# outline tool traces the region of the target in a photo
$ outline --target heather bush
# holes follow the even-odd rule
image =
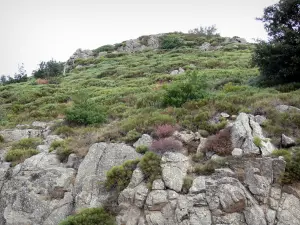
[[[10,162],[12,162],[12,165],[15,165],[22,162],[26,159],[30,157],[39,153],[40,152],[34,149],[10,149],[5,156],[5,161]]]
[[[192,155],[192,160],[195,162],[201,162],[203,160],[204,156],[205,155],[201,152],[197,153]]]
[[[139,166],[142,171],[147,182],[149,187],[151,187],[154,180],[159,179],[161,178],[161,174],[162,174],[160,163],[161,163],[161,157],[153,152],[149,151],[145,153],[139,164]]]
[[[161,125],[157,127],[155,133],[158,138],[165,138],[171,136],[172,136],[172,135],[176,130],[176,128],[174,126],[167,124],[163,125]]]
[[[215,172],[215,169],[219,168],[223,166],[225,161],[223,160],[209,160],[204,163],[206,164],[199,164],[194,167],[194,172],[198,175],[209,175]]]
[[[17,142],[12,145],[12,149],[35,149],[38,145],[42,144],[42,140],[39,138],[24,138]]]
[[[152,151],[157,153],[162,154],[166,152],[176,152],[181,150],[182,148],[182,144],[180,141],[173,139],[175,138],[169,137],[167,138],[166,138],[155,140],[152,142],[151,149]]]
[[[59,225],[116,225],[115,220],[116,219],[102,208],[89,208],[83,210],[77,214],[67,217],[66,219],[59,223]]]
[[[208,137],[207,141],[204,147],[204,152],[210,152],[208,151],[214,152],[219,155],[222,156],[226,155],[230,155],[232,151],[231,132],[232,131],[228,128],[225,128],[215,135]]]
[[[136,168],[140,160],[138,159],[136,160],[131,160],[127,161],[121,165],[112,167],[107,173],[106,176],[105,187],[106,185],[107,190],[115,190],[118,192],[120,192],[126,188],[130,182],[132,175],[133,172]]]

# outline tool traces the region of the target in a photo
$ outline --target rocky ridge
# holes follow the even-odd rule
[[[118,196],[118,206],[120,211],[116,219],[118,225],[159,225],[170,224],[187,225],[206,224],[283,225],[293,225],[300,224],[300,218],[298,210],[300,206],[299,190],[291,186],[282,186],[279,182],[280,175],[285,171],[285,163],[283,159],[269,157],[270,153],[275,149],[264,135],[259,124],[260,118],[242,113],[229,125],[232,130],[232,140],[235,154],[223,168],[216,169],[212,175],[202,176],[193,175],[193,182],[187,193],[182,192],[184,180],[191,168],[189,157],[179,152],[167,152],[163,154],[161,162],[162,178],[154,181],[150,190],[139,167],[133,173],[130,184]],[[74,212],[84,208],[104,206],[112,193],[106,191],[103,184],[106,178],[106,173],[111,167],[121,164],[125,161],[142,157],[134,148],[126,144],[100,143],[93,144],[82,161],[72,153],[67,163],[61,163],[53,152],[49,152],[50,142],[61,138],[50,133],[49,124],[36,122],[34,128],[30,129],[26,127],[9,130],[4,130],[0,132],[7,142],[11,140],[15,141],[28,137],[42,137],[44,141],[43,145],[38,146],[40,153],[27,159],[13,168],[4,159],[5,149],[0,150],[0,205],[0,225],[33,224],[57,224],[66,217]],[[198,152],[203,146],[204,138],[197,133],[187,132],[178,132],[173,135],[184,143],[195,141],[199,142]],[[134,146],[145,145],[149,146],[152,140],[150,136],[145,134]],[[260,138],[264,144],[255,146],[255,138]]]

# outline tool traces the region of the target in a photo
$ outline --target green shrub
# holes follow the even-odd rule
[[[285,149],[276,149],[278,150],[274,150],[272,153],[273,156],[278,156],[276,157],[283,156],[285,160],[286,161],[288,162],[291,161],[292,157],[292,155],[290,151]]]
[[[5,161],[10,162],[12,162],[14,166],[15,165],[22,162],[26,159],[30,157],[39,153],[39,151],[34,149],[10,149],[5,156]]]
[[[147,151],[141,160],[139,164],[139,166],[143,173],[147,182],[148,182],[148,186],[151,187],[154,180],[162,178],[161,177],[161,173],[162,173],[160,164],[161,162],[161,157],[154,153],[155,152]]]
[[[192,160],[195,162],[201,162],[202,161],[204,157],[204,153],[200,152],[192,155]]]
[[[51,152],[55,150],[56,152],[56,154],[60,161],[62,162],[66,161],[69,155],[73,152],[68,145],[68,142],[71,140],[56,140],[51,143],[49,151]]]
[[[72,216],[67,217],[64,221],[60,222],[60,224],[58,225],[116,225],[114,217],[108,213],[102,208],[90,208],[82,211]]]
[[[193,178],[188,176],[187,175],[184,179],[183,185],[182,187],[182,191],[185,195],[186,194],[190,191],[189,190],[192,186],[193,182]]]
[[[92,51],[95,53],[106,52],[113,52],[115,50],[115,46],[111,45],[106,45],[102,46]]]
[[[261,146],[262,148],[262,140],[258,137],[254,137],[253,142],[256,146],[260,148]]]
[[[285,171],[283,175],[282,174],[281,182],[285,184],[288,184],[299,181],[300,179],[300,150],[298,149],[296,153],[295,153],[290,160],[288,155],[283,156],[288,159],[287,162]]]
[[[209,175],[215,172],[215,169],[219,168],[223,166],[225,161],[223,160],[209,160],[204,164],[200,164],[195,166],[194,168],[194,172],[198,175]]]
[[[171,49],[181,47],[183,44],[184,43],[182,39],[176,35],[172,34],[168,34],[170,35],[165,35],[160,38],[160,48],[163,49]]]
[[[38,145],[42,144],[42,140],[39,138],[24,138],[17,142],[12,145],[12,149],[35,149]]]
[[[134,130],[130,130],[122,140],[126,142],[127,143],[132,143],[139,139],[139,138],[143,135],[135,130],[137,129],[132,129]]]
[[[94,103],[90,102],[87,95],[83,94],[84,95],[80,97],[74,101],[74,104],[72,108],[66,110],[66,120],[70,123],[74,123],[80,125],[96,124],[103,123],[106,119],[106,115],[101,105]]]
[[[202,77],[198,77],[196,72],[194,71],[192,72],[188,72],[187,75],[187,80],[181,81],[176,81],[169,85],[165,87],[166,92],[164,96],[163,97],[163,104],[166,106],[171,106],[178,107],[182,106],[185,102],[193,100],[202,99],[208,96],[207,87],[208,87],[206,82],[204,78]]]
[[[118,192],[120,192],[126,188],[130,182],[132,175],[133,171],[136,169],[138,162],[139,164],[139,159],[135,160],[131,160],[127,161],[121,165],[112,167],[106,174],[106,178],[105,185],[108,191],[109,190],[115,190]]]
[[[147,146],[141,145],[136,148],[136,152],[137,152],[141,154],[145,154],[149,149]]]
[[[34,71],[33,72],[33,76],[36,78],[46,78],[58,76],[62,74],[63,72],[64,67],[64,63],[62,62],[58,62],[52,59],[53,60],[51,60],[47,62],[41,62],[39,65],[39,66],[38,70]]]
[[[61,126],[57,128],[56,128],[54,132],[54,134],[58,135],[62,135],[68,137],[74,134],[74,132],[72,128],[68,126]]]
[[[4,141],[5,141],[3,136],[1,134],[0,137],[0,143],[4,143]]]

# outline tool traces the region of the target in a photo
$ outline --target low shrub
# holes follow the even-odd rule
[[[193,178],[189,176],[186,176],[184,179],[183,185],[182,187],[182,191],[185,195],[186,194],[190,191],[189,190],[192,186],[193,182]]]
[[[149,187],[151,187],[154,180],[159,179],[161,178],[161,174],[162,174],[160,163],[161,163],[161,157],[153,152],[149,151],[145,153],[139,164],[139,166],[142,171],[147,182]]]
[[[5,141],[3,136],[1,134],[0,137],[0,143],[4,143],[4,141]]]
[[[181,47],[184,43],[182,39],[176,35],[168,34],[170,35],[165,35],[161,37],[160,38],[160,48],[163,49],[172,49],[176,48]]]
[[[176,128],[175,127],[171,125],[165,124],[166,125],[161,125],[157,127],[155,133],[157,137],[161,138],[165,138],[171,136],[176,130]]]
[[[115,166],[113,167],[107,172],[106,177],[105,185],[108,191],[109,190],[115,190],[118,192],[120,192],[126,188],[130,182],[132,175],[133,171],[136,169],[138,162],[139,164],[139,159],[135,160],[130,160],[126,162],[119,166]]]
[[[82,211],[77,214],[67,217],[66,219],[59,223],[59,225],[116,225],[115,220],[116,219],[102,208],[90,208]]]
[[[57,140],[51,143],[49,151],[51,151],[50,152],[55,150],[56,152],[56,154],[60,161],[63,162],[67,160],[69,155],[73,152],[68,145],[68,142],[71,140]]]
[[[222,160],[214,161],[216,160],[209,160],[204,164],[200,164],[195,166],[194,168],[194,172],[198,175],[209,175],[215,172],[215,169],[222,167],[224,165],[224,161]]]
[[[286,162],[287,162],[291,161],[292,157],[292,155],[290,151],[285,149],[276,149],[278,150],[274,150],[272,153],[272,155],[277,157],[282,156],[283,156]]]
[[[157,140],[155,140],[152,142],[151,149],[152,151],[157,153],[162,154],[169,151],[174,152],[180,151],[182,148],[182,144],[180,141],[173,139],[175,138],[170,137],[169,138],[165,138]]]
[[[56,128],[54,132],[54,134],[58,135],[62,135],[66,137],[68,137],[74,134],[74,132],[72,128],[68,126],[61,126],[57,128]]]
[[[143,135],[135,130],[137,129],[132,129],[134,130],[131,130],[127,133],[125,137],[124,137],[121,139],[127,143],[132,143],[138,140],[138,139]]]
[[[39,153],[39,151],[34,149],[10,149],[5,156],[5,161],[10,162],[12,162],[14,166],[15,165],[22,162],[26,159],[30,157]]]
[[[148,150],[149,152],[149,148],[148,147],[144,145],[141,145],[136,148],[136,152],[140,153],[141,154],[145,154]]]
[[[35,149],[38,145],[42,144],[42,140],[39,138],[24,138],[17,142],[12,145],[12,149]]]
[[[231,130],[228,128],[222,130],[218,133],[208,138],[204,147],[203,151],[206,152],[210,152],[208,151],[214,152],[219,155],[222,156],[226,155],[230,155],[233,149],[232,147],[231,136]]]
[[[205,155],[201,152],[197,153],[192,155],[192,160],[195,162],[201,162],[203,160],[204,156]]]
[[[261,146],[262,148],[262,140],[258,137],[254,137],[253,142],[256,146],[260,148]]]
[[[287,161],[286,168],[284,174],[282,175],[281,182],[284,184],[289,184],[300,180],[300,149],[298,149],[296,153],[291,157],[290,157],[287,155],[284,156]]]

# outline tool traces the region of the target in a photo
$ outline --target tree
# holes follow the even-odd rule
[[[270,6],[264,9],[264,14],[262,18],[258,18],[258,20],[262,21],[269,37],[269,41],[260,41],[257,45],[252,58],[254,64],[258,66],[263,77],[279,82],[283,82],[300,81],[300,0],[280,0],[279,3]]]
[[[7,79],[5,75],[1,75],[0,81],[3,85],[4,84],[7,82]]]
[[[63,73],[64,65],[62,62],[58,62],[52,59],[53,60],[51,60],[47,62],[42,61],[39,65],[39,66],[38,70],[34,71],[33,72],[33,76],[36,78],[46,78],[58,76],[62,74]]]

